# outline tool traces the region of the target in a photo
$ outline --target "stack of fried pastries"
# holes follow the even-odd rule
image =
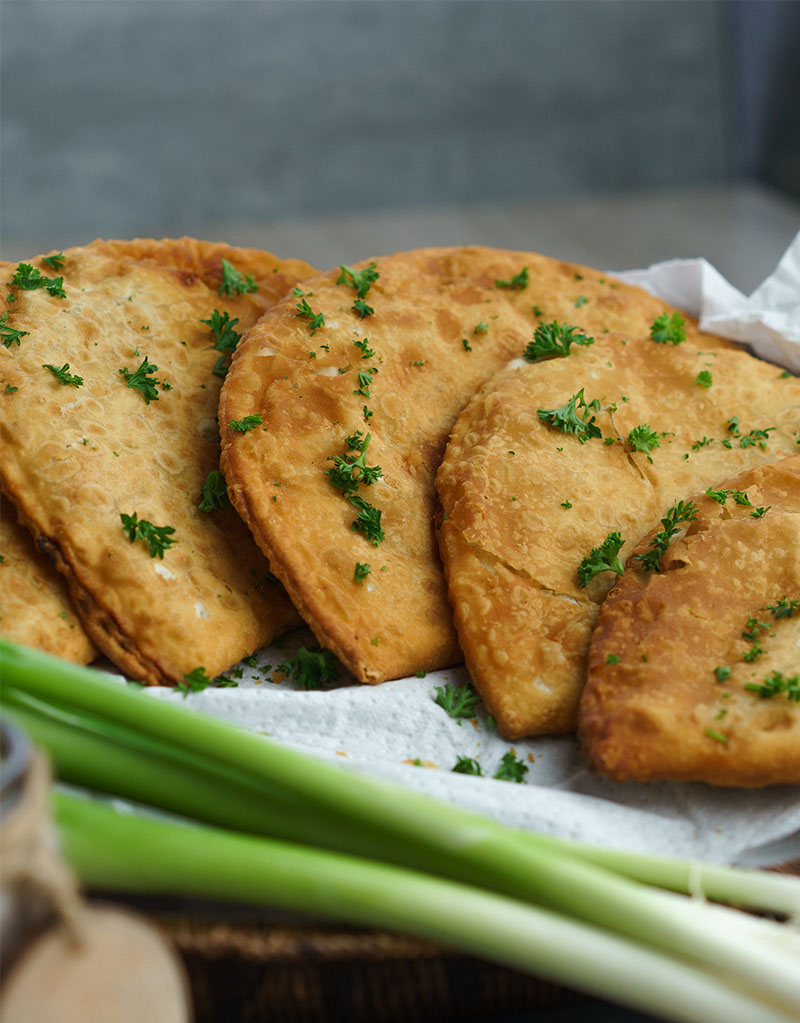
[[[448,437],[461,409],[498,368],[522,353],[539,322],[568,318],[590,332],[624,331],[637,339],[666,308],[661,301],[589,269],[531,253],[471,247],[401,252],[316,276],[270,310],[240,344],[221,394],[222,464],[232,499],[295,604],[323,646],[333,651],[358,680],[373,683],[447,666],[462,661],[433,527],[437,504],[434,480]],[[343,489],[342,460],[381,471],[373,480],[360,468],[352,469],[353,489]],[[711,351],[728,346],[688,325],[695,346]],[[250,415],[259,415],[264,427],[242,434],[228,425]]]
[[[0,281],[4,303],[0,372],[0,437],[2,441],[2,485],[38,544],[66,580],[73,604],[91,641],[131,678],[172,685],[199,667],[213,677],[298,620],[292,605],[271,581],[268,565],[211,474],[218,471],[219,443],[216,419],[219,390],[235,338],[229,331],[242,332],[312,268],[297,260],[282,261],[267,253],[183,239],[175,241],[99,242],[3,269]],[[4,607],[3,632],[14,611]]]

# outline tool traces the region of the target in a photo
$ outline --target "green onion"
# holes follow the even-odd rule
[[[728,984],[790,1015],[800,1009],[800,981],[796,968],[800,939],[786,927],[648,887],[625,874],[653,883],[788,914],[800,914],[800,881],[786,877],[764,878],[754,873],[602,851],[516,831],[408,790],[331,766],[177,705],[166,704],[79,667],[0,641],[5,705],[52,755],[56,772],[61,779],[229,828],[305,843],[339,851],[369,857],[497,893],[570,917],[584,929],[614,931],[670,958],[676,956],[726,978]],[[625,998],[625,977],[617,974],[618,997]]]
[[[681,1020],[728,1023],[733,1019],[758,1019],[760,1023],[775,1023],[789,1018],[695,968],[692,964],[664,957],[624,939],[504,897],[400,868],[293,844],[115,810],[106,804],[58,791],[54,805],[66,855],[86,882],[102,889],[221,898],[303,912],[370,927],[390,928],[450,946],[560,982],[579,986],[590,993]]]

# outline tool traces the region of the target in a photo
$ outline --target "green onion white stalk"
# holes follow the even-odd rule
[[[800,937],[789,928],[654,889],[622,876],[627,873],[667,887],[691,890],[698,883],[706,894],[791,915],[800,913],[800,881],[776,877],[766,884],[760,874],[630,856],[603,853],[595,864],[585,847],[515,831],[408,790],[344,771],[176,705],[164,704],[84,669],[5,643],[0,643],[6,704],[51,753],[57,773],[66,780],[224,826],[368,856],[496,892],[564,914],[694,962],[729,978],[734,987],[784,1012],[800,1014]]]
[[[461,950],[567,984],[579,984],[585,991],[676,1020],[728,1023],[733,1019],[758,1019],[760,1023],[783,1023],[791,1017],[728,987],[690,964],[659,955],[628,940],[505,897],[405,869],[289,843],[117,811],[97,801],[59,791],[54,804],[66,854],[85,881],[101,889],[216,897],[309,913],[371,927],[391,928],[414,936],[456,946]]]

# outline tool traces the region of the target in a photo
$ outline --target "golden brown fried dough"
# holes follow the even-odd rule
[[[169,685],[201,665],[212,677],[297,620],[289,601],[265,580],[269,568],[233,509],[205,512],[198,507],[208,472],[218,469],[217,403],[224,352],[216,351],[208,321],[215,309],[232,317],[228,326],[242,332],[312,268],[297,260],[281,261],[267,253],[183,239],[161,241],[99,242],[66,251],[62,268],[51,269],[40,257],[31,261],[32,272],[5,267],[1,276],[7,330],[25,332],[0,349],[0,390],[17,389],[0,397],[0,434],[3,443],[2,482],[26,522],[66,577],[74,603],[91,638],[128,676]],[[134,530],[132,543],[123,527],[122,515],[175,532],[162,535],[175,543],[160,551]],[[257,289],[223,295],[222,258]],[[58,283],[29,291],[13,280],[38,274]]]
[[[675,540],[661,561],[662,573],[641,572],[633,559],[601,607],[589,654],[588,680],[581,699],[580,732],[591,767],[617,780],[701,780],[715,785],[758,786],[780,783],[800,784],[800,455],[747,471],[714,487],[716,499],[701,492],[692,499],[699,511],[682,538]],[[637,547],[638,554],[647,551],[652,532]],[[749,503],[737,503],[735,494],[745,495]],[[770,509],[759,517],[758,508]]]
[[[356,277],[334,270],[309,280],[261,319],[239,347],[221,397],[222,462],[233,500],[297,607],[317,636],[361,681],[373,683],[461,661],[432,524],[437,501],[433,481],[451,427],[464,403],[499,366],[523,351],[541,319],[568,319],[591,331],[625,330],[638,337],[666,306],[641,290],[603,278],[598,272],[535,254],[476,248],[408,251],[357,264],[359,274],[371,266],[377,277],[360,297]],[[382,478],[368,484],[361,479],[353,496],[380,511],[384,538],[377,545],[353,527],[359,512],[325,472],[336,467],[335,458],[357,459],[369,435],[364,465],[382,468]],[[263,425],[242,435],[229,426],[253,414],[261,417]],[[705,336],[703,347],[725,347],[727,343]]]
[[[35,648],[77,663],[87,664],[97,655],[72,606],[66,584],[47,559],[37,550],[29,533],[17,523],[15,510],[6,499],[0,507],[0,635],[11,641]]]
[[[509,738],[574,730],[590,637],[599,606],[617,576],[605,570],[581,585],[577,571],[583,559],[616,531],[624,542],[619,555],[623,564],[637,543],[678,499],[741,469],[794,452],[800,432],[800,381],[738,350],[711,349],[690,336],[679,346],[598,334],[593,345],[572,348],[569,356],[535,363],[516,360],[484,386],[459,417],[437,478],[443,513],[440,542],[456,624],[468,668],[500,730]],[[603,437],[585,438],[559,430],[537,414],[564,407],[581,389],[588,409],[575,404],[580,419],[593,422]],[[651,450],[635,450],[630,433],[648,425],[659,444]],[[702,372],[712,373],[711,387],[695,382]]]

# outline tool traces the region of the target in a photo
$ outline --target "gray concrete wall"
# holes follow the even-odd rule
[[[730,177],[729,119],[724,82],[724,3],[663,0],[258,0],[4,0],[0,5],[2,92],[2,234],[4,238],[124,236],[191,232],[194,225],[421,206],[623,192],[721,182]]]

